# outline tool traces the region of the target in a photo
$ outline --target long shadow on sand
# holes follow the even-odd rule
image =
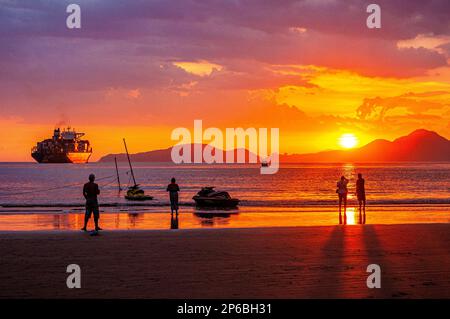
[[[341,226],[335,226],[331,232],[330,236],[321,250],[321,256],[318,260],[318,264],[309,270],[316,273],[316,280],[310,294],[307,295],[312,298],[336,298],[341,297],[339,289],[342,284],[342,272],[345,268],[344,261],[344,241],[346,228]],[[324,295],[324,290],[327,293]]]
[[[385,257],[387,252],[384,250],[382,245],[379,240],[375,227],[372,225],[365,225],[362,229],[362,235],[365,248],[365,251],[367,255],[367,265],[372,264],[376,264],[380,266],[381,270],[381,288],[376,288],[368,289],[368,298],[390,298],[407,297],[407,293],[399,291],[395,292],[391,281],[387,279],[385,274],[388,274],[390,270],[387,261]],[[367,276],[371,275],[367,272]]]

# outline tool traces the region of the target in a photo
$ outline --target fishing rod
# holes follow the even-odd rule
[[[49,191],[58,190],[66,188],[77,187],[78,187],[84,184],[83,183],[77,182],[78,183],[74,183],[63,185],[58,186],[50,188],[38,189],[20,192],[14,192],[0,193],[0,197],[2,197],[14,195],[18,195],[29,194],[45,192]],[[109,175],[111,176],[107,176],[96,179],[96,181],[99,181],[115,177],[115,175]],[[104,186],[108,185],[112,182],[116,180],[115,179],[104,185]]]

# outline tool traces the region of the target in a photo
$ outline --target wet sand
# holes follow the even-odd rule
[[[408,225],[358,225],[311,227],[292,227],[237,229],[210,229],[131,231],[103,231],[100,236],[90,236],[86,233],[66,231],[28,232],[0,232],[0,298],[15,298],[450,298],[450,224],[412,224]],[[66,267],[70,264],[79,264],[82,274],[81,289],[67,289],[66,284]],[[366,268],[368,264],[380,264],[382,273],[380,289],[368,289],[366,285]]]
[[[316,206],[314,207],[288,207],[278,208],[242,207],[228,211],[218,210],[202,210],[184,207],[181,211],[177,225],[181,229],[210,228],[250,228],[273,227],[322,226],[332,226],[339,223],[337,208],[333,206]],[[346,221],[348,225],[361,224],[413,224],[450,223],[450,205],[370,206],[367,210],[366,218],[360,215],[356,207],[348,207]],[[70,210],[50,212],[48,208],[32,209],[13,209],[0,207],[0,231],[15,231],[78,230],[84,225],[84,214],[79,211]],[[149,212],[142,209],[114,212],[107,209],[101,212],[101,218],[100,222],[103,228],[110,230],[141,230],[170,229],[173,225],[168,207]]]

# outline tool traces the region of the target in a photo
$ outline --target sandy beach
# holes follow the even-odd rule
[[[293,227],[238,229],[211,229],[127,231],[103,231],[100,236],[90,236],[86,233],[73,231],[7,232],[0,233],[0,298],[7,298],[450,298],[450,224],[415,224],[411,225],[358,225],[311,227]],[[366,285],[366,268],[368,264],[379,264],[382,272],[381,289],[368,289]],[[78,264],[82,270],[81,289],[67,289],[66,284],[66,267],[70,264]]]

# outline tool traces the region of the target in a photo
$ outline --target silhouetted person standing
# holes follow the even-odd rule
[[[172,178],[171,181],[172,182],[168,185],[166,190],[169,192],[170,203],[171,207],[171,212],[173,215],[174,211],[175,211],[178,216],[178,193],[180,190],[178,184],[176,184],[176,182],[175,178]]]
[[[337,188],[336,193],[338,193],[339,201],[339,223],[342,224],[342,217],[341,212],[342,202],[344,205],[344,222],[346,222],[346,212],[347,196],[348,192],[347,185],[349,181],[350,180],[346,179],[343,175],[341,178],[337,183]]]
[[[356,194],[359,205],[359,213],[363,212],[365,216],[366,197],[365,192],[365,181],[363,177],[362,179],[362,175],[360,172],[358,175],[358,178],[356,182]]]
[[[83,191],[83,195],[86,200],[86,208],[84,224],[83,228],[80,230],[86,231],[87,225],[90,218],[92,214],[92,212],[94,216],[95,228],[96,231],[102,230],[101,229],[98,224],[99,216],[99,207],[97,197],[100,193],[99,189],[98,184],[94,183],[95,178],[95,174],[90,174],[88,183],[84,184]]]

